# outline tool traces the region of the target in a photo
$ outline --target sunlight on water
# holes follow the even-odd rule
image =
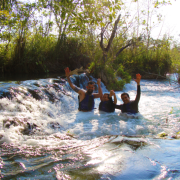
[[[179,140],[171,139],[180,133],[180,90],[169,84],[169,81],[145,80],[141,80],[141,96],[139,106],[139,113],[135,115],[123,114],[118,110],[113,113],[109,113],[99,112],[98,107],[100,100],[96,99],[95,104],[96,109],[91,112],[78,112],[78,95],[72,91],[68,84],[63,80],[55,79],[43,79],[41,80],[32,80],[24,81],[19,84],[11,82],[11,84],[4,83],[0,83],[2,89],[0,103],[0,131],[1,155],[0,159],[1,177],[8,179],[23,179],[26,177],[34,179],[135,179],[175,179],[180,177],[179,150]],[[136,96],[136,84],[133,80],[131,83],[126,85],[123,91],[116,91],[118,104],[122,103],[120,95],[125,91],[129,93],[132,101]],[[103,91],[108,91],[102,83]],[[80,77],[79,81],[84,79],[84,77]],[[86,86],[81,83],[81,87]]]

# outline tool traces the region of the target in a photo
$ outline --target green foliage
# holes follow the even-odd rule
[[[172,60],[172,71],[173,73],[177,73],[180,74],[180,45],[175,42],[174,41],[174,46],[171,51],[170,55]]]
[[[0,44],[0,67],[3,68],[9,64],[11,64],[12,58],[12,54],[11,54],[13,49],[12,46],[9,46],[8,51],[7,49],[7,45],[5,44]]]
[[[23,65],[26,69],[26,71],[30,71],[35,72],[42,71],[48,73],[49,71],[46,65],[46,62],[50,60],[53,56],[53,53],[55,45],[55,37],[51,36],[47,37],[42,37],[41,34],[36,34],[27,38],[23,56],[21,60],[21,65]]]
[[[150,46],[147,50],[147,47],[145,43],[143,43],[143,41],[136,43],[136,45],[132,47],[126,49],[115,59],[114,64],[114,66],[118,67],[120,63],[123,66],[124,70],[130,73],[131,74],[141,73],[143,75],[150,73],[152,73],[157,74],[162,76],[166,75],[166,73],[171,71],[172,57],[171,59],[170,52],[171,52],[169,40],[168,39],[165,39],[161,40],[151,40],[150,42]]]
[[[117,91],[118,91],[122,90],[126,82],[124,81],[126,80],[119,80],[115,79],[112,83],[111,81],[107,88],[110,89]]]
[[[35,34],[33,35],[26,36],[26,40],[23,48],[23,50],[21,44],[19,47],[18,42],[14,49],[13,60],[13,64],[15,68],[16,69],[12,71],[16,71],[18,73],[33,73],[38,73],[59,72],[63,72],[65,67],[69,66],[71,70],[77,67],[85,66],[89,60],[85,49],[84,48],[83,44],[79,38],[68,37],[64,36],[60,42],[55,36],[49,35],[51,36],[44,37],[40,34]],[[16,38],[15,42],[19,40],[17,39]],[[19,56],[16,54],[20,54],[20,59]]]
[[[124,76],[122,79],[117,76],[117,74],[118,74],[114,68],[113,69],[112,65],[106,65],[104,66],[100,66],[96,67],[95,72],[96,70],[95,76],[98,77],[102,78],[102,79],[106,85],[107,89],[112,90],[110,89],[117,90],[122,90],[125,84],[126,83],[130,82],[130,77],[127,72],[124,72],[124,69],[121,74],[125,75]],[[121,71],[119,67],[119,72]]]
[[[116,76],[122,77],[121,78],[125,81],[123,82],[130,83],[131,79],[131,76],[129,75],[127,71],[126,72],[122,64],[120,64],[119,67],[116,72]]]
[[[107,55],[107,59],[106,64],[102,64],[102,52],[99,43],[99,29],[106,26],[108,22],[112,23],[107,27],[104,38],[105,45],[112,29],[112,25],[118,14],[123,4],[121,0],[115,0],[111,1],[107,0],[76,1],[72,0],[50,0],[52,1],[39,0],[34,3],[25,3],[14,0],[3,0],[4,3],[0,2],[0,21],[0,38],[2,43],[0,45],[0,68],[3,68],[5,72],[24,73],[34,73],[63,72],[66,66],[73,70],[82,66],[86,69],[89,64],[89,69],[94,72],[97,77],[100,76],[100,71],[104,74],[108,80],[107,85],[109,89],[119,90],[123,88],[124,84],[131,81],[131,75],[138,73],[144,74],[149,73],[164,75],[168,72],[180,72],[180,55],[179,47],[177,44],[171,51],[170,46],[170,40],[166,38],[154,40],[150,38],[151,30],[148,19],[143,16],[150,15],[145,11],[142,12],[143,18],[140,16],[134,19],[145,27],[148,32],[138,41],[136,36],[139,32],[134,32],[131,35],[132,29],[127,27],[128,21],[128,16],[122,17],[118,25],[118,30],[113,41],[111,48]],[[131,37],[136,42],[125,49],[116,57],[116,53],[125,45]],[[168,1],[154,1],[154,7],[159,7]],[[116,78],[121,76],[121,79]],[[53,16],[55,19],[51,20]],[[139,1],[133,1],[137,3]]]

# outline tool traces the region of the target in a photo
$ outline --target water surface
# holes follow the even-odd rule
[[[7,82],[3,81],[0,82],[0,105],[1,109],[0,118],[0,140],[1,150],[0,157],[1,179],[8,179],[76,179],[81,180],[108,179],[116,180],[123,179],[180,179],[180,139],[175,139],[180,131],[180,90],[167,81],[149,80],[141,80],[141,96],[139,104],[139,111],[141,112],[134,116],[120,113],[119,109],[112,113],[105,113],[97,111],[100,100],[96,99],[95,104],[96,109],[92,112],[78,112],[78,95],[70,88],[68,83],[64,79],[52,78]],[[136,83],[133,81],[122,90],[129,93],[132,100],[136,97]],[[79,84],[81,88],[85,87],[87,80],[85,75],[71,77],[72,81]],[[118,105],[122,103],[120,96],[122,92],[117,90]],[[107,92],[106,87],[102,84],[103,91]]]

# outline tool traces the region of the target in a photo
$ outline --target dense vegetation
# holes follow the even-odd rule
[[[132,76],[136,73],[141,73],[143,77],[150,78],[164,77],[169,72],[175,72],[180,73],[180,47],[177,43],[172,41],[172,38],[166,35],[162,38],[154,39],[151,37],[152,25],[151,19],[155,13],[158,18],[157,24],[161,20],[157,10],[164,5],[169,5],[169,2],[148,0],[148,3],[140,8],[138,0],[131,3],[137,7],[137,17],[131,18],[122,0],[107,1],[109,0],[91,0],[87,1],[67,0],[39,0],[33,3],[26,3],[16,0],[2,0],[0,4],[0,74],[19,74],[52,73],[64,73],[64,68],[68,66],[71,70],[82,67],[89,68],[95,77],[101,77],[104,83],[111,89],[121,89],[125,83],[130,81]]]

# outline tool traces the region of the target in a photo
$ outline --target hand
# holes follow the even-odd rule
[[[99,78],[98,77],[97,82],[98,86],[102,85],[101,84],[101,79]]]
[[[140,74],[136,74],[136,79],[133,79],[137,82],[138,86],[140,84],[141,76]]]
[[[110,93],[110,97],[114,96],[115,94],[114,90],[111,90]]]
[[[70,76],[70,72],[71,72],[69,69],[69,67],[67,67],[63,70],[65,70],[65,74],[67,78],[68,77]]]

